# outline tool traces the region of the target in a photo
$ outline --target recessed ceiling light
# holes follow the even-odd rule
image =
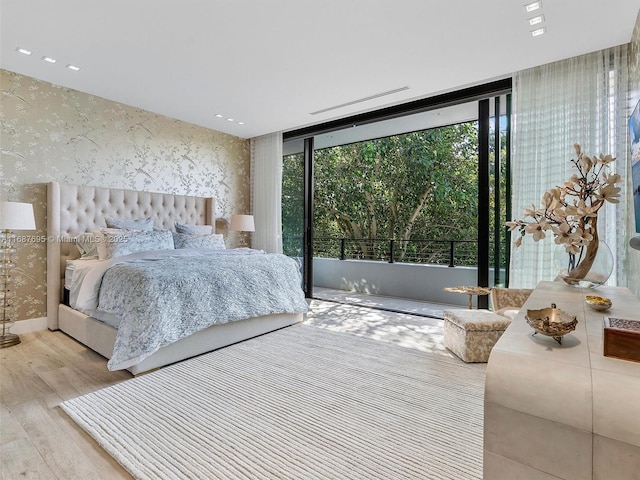
[[[43,56],[42,59],[43,60],[49,63],[53,63],[52,64],[56,63],[56,60],[53,58],[47,56]]]
[[[31,55],[32,53],[33,52],[25,48],[19,47],[17,47],[16,50],[19,53],[26,55]]]
[[[546,33],[546,27],[542,27],[535,30],[531,31],[532,36],[535,37],[542,35]]]
[[[544,22],[544,15],[540,15],[529,19],[529,23],[531,26],[539,24],[543,22]]]
[[[238,121],[233,118],[227,118],[222,114],[219,113],[215,115],[215,117],[220,118],[226,118],[227,121],[231,122],[235,122],[239,125],[243,125],[246,123],[242,121]]]
[[[532,12],[541,8],[541,1],[536,1],[525,5],[526,12],[528,13]]]
[[[69,64],[65,67],[73,71],[79,71],[80,69],[80,67],[70,64]]]

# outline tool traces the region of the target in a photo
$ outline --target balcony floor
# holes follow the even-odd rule
[[[313,293],[313,297],[317,299],[339,303],[367,307],[392,312],[404,313],[419,316],[439,319],[443,319],[443,310],[464,309],[464,307],[457,305],[440,304],[402,298],[368,294],[320,287],[314,287]]]

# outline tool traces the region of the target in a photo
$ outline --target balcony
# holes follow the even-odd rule
[[[466,307],[468,299],[466,295],[443,292],[444,287],[463,285],[477,285],[477,246],[475,240],[419,240],[403,241],[391,239],[353,239],[321,237],[315,239],[313,267],[314,287],[415,300],[431,303]],[[477,306],[477,298],[473,297],[473,304]],[[489,272],[493,279],[493,270]]]

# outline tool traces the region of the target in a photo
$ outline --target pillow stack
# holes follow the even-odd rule
[[[214,234],[212,225],[189,225],[175,221],[175,232],[169,230],[155,229],[153,225],[153,217],[148,217],[144,219],[128,219],[113,217],[105,217],[106,227],[96,232],[79,235],[75,240],[82,258],[97,258],[104,260],[142,251],[192,248],[221,250],[226,248],[222,234]]]
[[[128,219],[113,217],[105,217],[106,228],[95,233],[101,235],[101,240],[98,244],[98,256],[100,260],[109,259],[143,251],[174,249],[173,240],[170,232],[166,231],[153,231],[153,217],[148,217],[144,219]]]
[[[199,248],[221,250],[226,248],[222,234],[214,234],[212,225],[187,225],[179,222],[175,222],[176,232],[173,233],[173,238],[175,249],[194,248]]]

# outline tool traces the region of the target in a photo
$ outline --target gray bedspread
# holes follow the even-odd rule
[[[306,312],[308,307],[300,285],[301,278],[297,263],[289,257],[278,254],[232,256],[218,255],[172,258],[153,261],[116,264],[105,271],[99,295],[99,310],[113,313],[121,319],[112,357],[107,365],[110,370],[124,369],[136,364],[162,347],[210,326],[268,314]]]

